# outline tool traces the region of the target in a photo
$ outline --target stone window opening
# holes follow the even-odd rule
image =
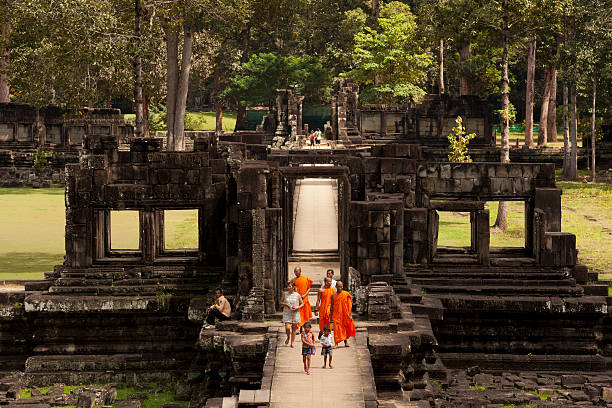
[[[509,227],[507,232],[498,232],[493,228],[496,218],[499,201],[488,201],[485,206],[490,212],[490,224],[491,228],[490,251],[492,257],[502,257],[516,255],[525,256],[530,246],[528,234],[530,221],[526,216],[529,212],[530,205],[528,201],[508,201],[509,211]]]
[[[197,257],[199,253],[201,245],[200,232],[202,229],[200,223],[200,210],[196,208],[186,208],[184,209],[165,209],[156,211],[157,225],[159,233],[157,235],[157,257]]]
[[[487,264],[489,257],[489,241],[490,237],[489,222],[489,210],[485,208],[485,203],[481,201],[470,201],[446,200],[432,202],[430,212],[430,225],[432,248],[432,261],[442,263],[450,262]]]
[[[96,229],[94,247],[95,258],[99,261],[111,261],[119,258],[123,261],[139,261],[142,257],[142,242],[141,237],[142,226],[141,219],[142,217],[139,210],[126,210],[103,209],[95,211],[95,221]]]

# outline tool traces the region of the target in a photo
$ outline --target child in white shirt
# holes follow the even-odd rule
[[[322,368],[326,368],[327,362],[327,357],[329,354],[329,368],[332,369],[332,354],[333,346],[332,339],[331,330],[329,326],[325,326],[323,332],[323,333],[320,337],[320,342],[322,346],[322,350],[320,354],[324,356],[324,364]]]

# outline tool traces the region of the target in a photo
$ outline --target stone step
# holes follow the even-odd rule
[[[481,271],[468,271],[457,269],[453,271],[437,271],[423,270],[406,272],[406,278],[428,278],[451,279],[505,279],[528,280],[558,280],[570,277],[562,272],[549,272],[545,271],[537,272],[524,272],[515,270],[509,272],[505,272],[493,270]]]
[[[536,262],[534,258],[524,257],[519,258],[511,257],[507,258],[501,257],[491,257],[490,262],[491,266],[500,266],[509,267],[514,266],[518,267],[531,266],[535,266]]]
[[[505,285],[520,286],[557,286],[564,287],[577,285],[575,279],[549,280],[527,280],[527,281],[520,279],[497,279],[493,278],[489,279],[459,278],[442,278],[426,277],[420,278],[412,277],[411,279],[412,283],[420,286],[425,289],[431,286],[501,286]]]
[[[146,336],[146,342],[142,342],[142,335],[139,343],[137,337],[129,338],[110,338],[108,343],[85,342],[87,339],[73,339],[76,341],[84,341],[80,344],[74,342],[61,344],[47,344],[35,347],[33,351],[35,353],[45,355],[62,355],[85,354],[110,354],[133,353],[162,353],[186,352],[194,350],[194,341],[178,340],[173,340],[171,336],[161,337],[154,337]],[[62,336],[61,341],[69,341],[72,339]]]
[[[135,380],[144,383],[162,383],[166,381],[170,378],[179,378],[188,372],[189,362],[183,364],[183,368],[171,370],[161,368],[142,370],[83,370],[76,373],[70,370],[49,372],[45,371],[38,371],[26,372],[24,375],[24,381],[31,386],[39,386],[37,387],[51,386],[55,384],[94,384],[117,383],[129,383]]]
[[[481,336],[469,339],[464,339],[462,343],[456,343],[452,345],[446,345],[451,340],[452,334],[446,336],[436,332],[440,345],[437,350],[444,353],[471,353],[475,352],[486,353],[507,353],[520,355],[535,354],[545,354],[551,351],[551,344],[556,344],[560,349],[569,354],[597,355],[598,349],[593,339],[565,341],[563,338],[543,338],[532,342],[522,339],[514,341],[500,341],[498,336],[488,337]]]
[[[561,268],[548,268],[536,266],[524,266],[520,268],[512,267],[497,266],[495,267],[479,265],[470,265],[466,266],[456,265],[433,265],[428,268],[424,268],[423,266],[409,266],[404,268],[406,272],[413,271],[429,270],[435,272],[456,272],[458,271],[474,273],[481,272],[501,272],[499,273],[508,272],[562,272]]]
[[[440,357],[447,368],[466,368],[476,366],[488,371],[497,372],[522,371],[553,371],[576,372],[593,372],[597,371],[602,372],[612,369],[612,357],[604,357],[596,355],[554,355],[550,354],[542,355],[493,354],[489,353],[442,353],[438,352],[438,356]]]
[[[540,286],[525,285],[525,286],[508,285],[500,286],[452,286],[431,285],[423,289],[428,293],[437,294],[444,293],[461,294],[505,295],[535,295],[539,296],[554,295],[561,295],[578,296],[583,294],[582,288],[578,287]]]
[[[160,277],[147,279],[133,278],[110,279],[88,278],[65,278],[64,277],[57,279],[54,283],[58,286],[109,286],[113,285],[118,286],[136,286],[159,285],[191,285],[201,283],[203,282],[201,278],[183,277],[162,278]],[[218,281],[215,276],[214,282]]]
[[[62,355],[30,356],[26,362],[25,373],[52,373],[68,371],[76,372],[99,371],[113,371],[122,370],[129,371],[150,370],[152,366],[161,371],[170,370],[180,370],[189,367],[189,363],[194,359],[195,352],[176,352],[171,354],[151,353],[127,354],[97,355],[81,355],[77,354],[71,355]]]
[[[48,293],[59,294],[84,294],[99,295],[128,296],[132,295],[151,296],[170,294],[177,294],[182,293],[186,294],[195,293],[207,293],[210,289],[208,285],[179,285],[164,284],[160,285],[126,286],[51,286]]]

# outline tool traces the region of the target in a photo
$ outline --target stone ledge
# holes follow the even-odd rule
[[[67,313],[90,312],[128,312],[135,311],[158,312],[186,311],[188,301],[188,297],[172,296],[140,297],[124,296],[66,296],[39,294],[26,296],[25,303],[25,309],[26,313],[33,312],[58,312]]]
[[[563,313],[572,314],[578,314],[585,313],[607,315],[608,309],[605,297],[601,296],[568,297],[564,298],[557,297],[513,296],[502,297],[486,296],[479,296],[441,295],[439,297],[445,309],[451,311],[463,311],[468,310],[482,312],[492,311],[499,312],[503,311],[514,313],[548,313],[559,314]]]

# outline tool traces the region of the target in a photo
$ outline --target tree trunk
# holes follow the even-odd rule
[[[551,84],[549,98],[547,129],[547,142],[557,142],[557,128],[556,124],[557,120],[556,108],[557,96],[557,76],[558,72],[556,66],[550,66],[551,72]],[[562,42],[561,36],[555,35],[556,41],[556,50],[555,57],[559,58]]]
[[[167,45],[167,96],[166,100],[167,126],[167,151],[175,151],[175,141],[174,130],[176,103],[178,84],[179,69],[178,56],[178,32],[174,31],[167,34],[166,47]]]
[[[597,80],[594,74],[593,81],[592,108],[591,133],[591,170],[592,182],[596,182],[596,137],[595,133],[596,129],[596,84]]]
[[[142,79],[142,58],[137,54],[134,58],[133,62],[134,76],[134,108],[136,116],[134,134],[135,137],[144,137],[144,128],[143,126],[144,118]],[[141,9],[141,0],[134,0],[134,41],[136,50],[136,54],[140,52],[140,31],[142,10]]]
[[[220,54],[215,58],[214,75],[214,80],[215,102],[216,117],[215,126],[215,130],[217,137],[223,133],[222,118],[222,102],[220,96],[221,91],[220,88],[220,75],[219,71],[220,59]]]
[[[0,49],[0,102],[10,102],[10,88],[8,80],[9,57],[8,44],[3,43]],[[0,34],[3,39],[7,40],[10,29],[10,25],[8,22],[0,23]]]
[[[537,145],[540,146],[544,145],[547,141],[548,108],[550,100],[551,72],[549,68],[547,68],[546,72],[544,93],[542,99],[539,126]]]
[[[547,142],[557,142],[556,113],[557,85],[557,71],[556,67],[551,67],[550,70],[551,74],[550,83],[549,96],[547,124]]]
[[[144,111],[143,120],[143,137],[148,137],[150,136],[150,132],[149,111],[149,96],[148,98],[145,94],[143,97],[143,113]]]
[[[564,151],[563,170],[563,174],[567,179],[569,170],[570,156],[570,150],[569,129],[568,106],[568,87],[566,83],[564,83],[563,90],[563,129]]]
[[[439,53],[439,91],[440,95],[445,93],[444,78],[444,40],[440,38]]]
[[[533,147],[533,119],[534,97],[534,84],[535,72],[536,50],[536,39],[535,35],[532,35],[529,42],[527,66],[526,96],[525,115],[525,145],[529,147]]]
[[[215,102],[216,114],[215,131],[217,135],[219,135],[223,133],[223,123],[222,104],[221,102],[217,100],[216,104]]]
[[[508,24],[509,19],[508,12],[508,0],[502,0],[501,4],[503,13],[502,20],[502,79],[501,90],[502,96],[501,100],[502,104],[502,119],[501,124],[502,138],[501,163],[510,163],[509,154],[509,91],[508,64],[508,50],[509,46],[508,35]],[[500,200],[497,215],[495,223],[493,227],[498,231],[505,232],[508,230],[508,203]]]
[[[184,151],[185,147],[184,128],[185,122],[186,106],[189,82],[193,42],[193,33],[190,29],[186,28],[184,30],[184,38],[181,62],[181,68],[179,76],[176,103],[174,123],[174,143],[176,151]]]
[[[247,120],[247,113],[246,106],[243,106],[238,100],[237,114],[236,118],[235,131],[240,130],[246,130]],[[249,59],[249,50],[250,28],[248,25],[242,32],[242,54],[240,60],[241,63],[246,63]]]
[[[462,63],[468,60],[470,56],[471,45],[468,41],[467,43],[461,45],[459,49],[460,59]],[[469,85],[468,78],[461,74],[459,81],[460,81],[459,92],[460,95],[470,95],[470,89]]]
[[[571,83],[570,88],[570,112],[571,116],[570,129],[570,157],[568,169],[568,174],[567,178],[571,180],[577,180],[577,117],[576,94],[576,85]]]
[[[375,22],[379,20],[378,19],[380,14],[380,5],[379,0],[372,0],[372,8],[371,17]]]

